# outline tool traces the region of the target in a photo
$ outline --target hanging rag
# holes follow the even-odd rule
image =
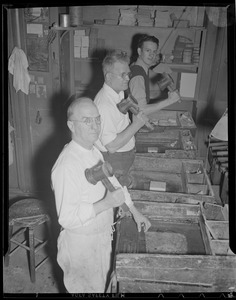
[[[19,47],[15,47],[13,50],[8,63],[8,68],[9,72],[13,75],[13,85],[17,93],[20,89],[21,91],[28,95],[29,91],[30,76],[28,72],[28,61],[26,56],[23,50],[18,48]]]
[[[9,167],[13,162],[13,142],[11,138],[11,133],[14,129],[11,125],[9,121],[8,120],[8,125],[9,139],[8,138],[9,144]]]

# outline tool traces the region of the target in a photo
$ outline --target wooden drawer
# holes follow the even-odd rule
[[[133,199],[143,199],[142,193],[146,198],[155,197],[161,202],[182,202],[182,199],[194,200],[207,202],[216,203],[214,193],[209,179],[204,167],[202,160],[186,159],[174,159],[147,157],[137,153],[132,167],[129,173],[132,178],[132,186],[130,190]],[[152,191],[152,184],[159,184],[165,184],[165,190],[157,189]]]
[[[206,219],[200,205],[190,205],[167,203],[159,203],[136,201],[135,204],[138,209],[150,219],[152,226],[145,234],[142,230],[139,234],[132,218],[124,218],[117,224],[116,257],[116,275],[118,284],[117,287],[119,293],[135,293],[192,292],[222,292],[234,285],[236,278],[235,268],[236,268],[236,255],[214,255],[211,247],[210,236],[206,223]],[[208,226],[216,227],[211,224]]]
[[[175,130],[167,129],[162,132],[138,132],[135,137],[136,152],[144,154],[148,156],[168,158],[186,158],[193,159],[197,157],[197,148],[195,144],[190,130]]]
[[[189,111],[177,111],[165,110],[161,110],[157,112],[150,115],[149,116],[150,121],[154,126],[154,132],[161,132],[164,130],[169,129],[173,130],[180,129],[184,130],[185,129],[189,129],[191,132],[192,136],[195,136],[196,132],[196,126],[194,121]],[[144,126],[138,131],[141,132],[150,132],[150,128],[149,130],[146,126]]]

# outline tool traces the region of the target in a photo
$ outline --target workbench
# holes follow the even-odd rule
[[[170,202],[191,202],[201,201],[205,202],[216,203],[214,192],[204,166],[204,162],[199,159],[173,159],[154,157],[148,157],[144,155],[136,153],[135,159],[129,173],[132,179],[132,185],[129,189],[132,198],[137,200],[148,199],[149,201]]]
[[[113,292],[126,293],[159,293],[172,292],[176,293],[195,292],[230,292],[230,288],[235,287],[236,277],[236,256],[229,248],[229,240],[227,228],[227,223],[221,206],[215,206],[213,210],[209,207],[205,207],[201,204],[195,205],[151,202],[145,201],[135,201],[135,205],[139,211],[148,217],[151,222],[151,226],[145,234],[143,230],[139,233],[137,229],[136,225],[131,217],[125,217],[118,222],[117,227],[117,231],[115,265],[111,284]],[[221,243],[221,247],[217,246]]]
[[[137,132],[135,136],[135,142],[136,152],[145,154],[147,156],[159,157],[168,158],[182,158],[195,159],[197,156],[197,148],[196,146],[190,130],[187,129],[183,130],[176,129],[176,130],[171,129],[167,129],[163,127],[163,130],[146,132]]]
[[[165,130],[171,129],[172,130],[183,130],[188,129],[190,130],[193,137],[195,137],[196,131],[196,126],[194,121],[189,111],[179,111],[165,110],[161,110],[159,111],[149,115],[148,118],[149,116],[150,123],[154,125],[154,127],[153,131],[155,132],[159,132]],[[147,125],[145,125],[138,131],[141,132],[150,132],[150,129],[145,126]]]

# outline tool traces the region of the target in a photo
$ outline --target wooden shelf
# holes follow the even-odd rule
[[[103,24],[98,24],[94,23],[92,24],[85,24],[75,27],[68,27],[52,26],[51,29],[59,30],[68,30],[66,31],[75,30],[79,30],[87,28],[96,27],[107,27],[126,28],[137,28],[154,29],[173,30],[199,30],[203,31],[207,29],[204,27],[195,26],[187,27],[164,27],[146,26],[142,26],[134,25],[136,26],[128,25],[121,25]]]
[[[51,26],[50,29],[52,29],[60,31],[69,31],[78,30],[82,30],[88,28],[92,27],[90,26],[92,25],[88,26],[90,25],[80,25],[82,26],[74,27],[65,27],[55,26]]]
[[[192,64],[180,63],[176,64],[178,63],[167,63],[168,66],[175,71],[180,72],[184,72],[184,71],[192,73],[197,73],[198,65]]]
[[[179,30],[207,30],[205,29],[207,28],[198,26],[184,27],[164,27],[146,26],[142,26],[134,25],[136,26],[128,25],[121,25],[103,24],[98,24],[94,23],[87,26],[101,27],[108,27],[106,26],[112,27],[129,28],[136,28],[155,29],[172,30],[172,29]],[[88,25],[84,25],[86,26]]]

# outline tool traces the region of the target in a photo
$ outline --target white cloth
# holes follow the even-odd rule
[[[8,70],[13,76],[13,85],[17,93],[20,89],[21,91],[28,95],[29,91],[30,76],[28,72],[28,61],[26,56],[23,50],[17,47],[16,46],[13,50],[8,63]]]
[[[93,204],[104,197],[106,190],[101,181],[94,185],[88,182],[85,176],[85,169],[90,168],[97,164],[100,160],[104,161],[102,155],[98,149],[94,147],[90,150],[85,149],[72,140],[70,143],[65,146],[54,165],[51,172],[52,186],[54,191],[59,224],[63,227],[58,238],[58,251],[57,260],[64,273],[64,283],[68,292],[73,293],[101,293],[105,292],[105,287],[110,266],[111,250],[111,244],[114,218],[113,213],[113,209],[109,209],[95,216]],[[118,180],[113,176],[109,178],[115,187],[120,187]],[[132,206],[132,201],[127,195],[127,205]]]
[[[99,112],[101,116],[101,131],[99,139],[96,143],[100,151],[107,152],[105,146],[114,140],[117,136],[117,134],[125,130],[130,123],[129,114],[124,114],[120,112],[116,105],[124,98],[124,92],[122,91],[118,94],[110,87],[105,83],[101,89],[95,97],[94,101],[98,108]],[[136,138],[132,137],[127,144],[120,148],[117,152],[122,152],[129,151],[133,149],[135,145],[135,139]]]

